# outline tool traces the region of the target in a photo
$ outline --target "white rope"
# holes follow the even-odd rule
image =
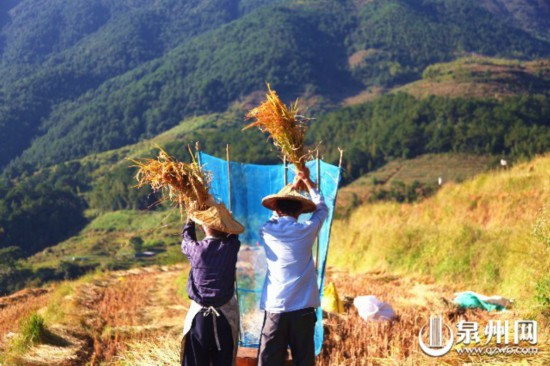
[[[218,351],[221,351],[221,348],[218,335],[216,318],[220,316],[220,313],[212,306],[208,306],[210,307],[204,307],[202,308],[206,310],[203,312],[203,316],[206,317],[212,314],[214,314],[213,318],[213,322],[215,339]]]

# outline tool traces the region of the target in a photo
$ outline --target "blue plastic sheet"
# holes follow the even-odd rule
[[[231,162],[229,168],[226,160],[220,159],[201,152],[198,160],[212,175],[211,192],[218,201],[225,203],[239,222],[245,227],[245,232],[239,236],[242,244],[237,265],[237,290],[241,314],[241,328],[240,345],[246,347],[258,347],[264,313],[258,308],[266,270],[265,254],[259,238],[259,229],[271,216],[272,212],[261,205],[262,197],[276,193],[283,188],[285,179],[285,167],[281,165],[260,165]],[[318,272],[317,279],[321,294],[324,285],[325,269],[329,245],[330,230],[340,176],[340,169],[334,165],[315,160],[307,163],[314,181],[320,176],[320,188],[329,209],[329,214],[319,234],[318,249],[314,248]],[[315,329],[315,340],[316,354],[320,354],[323,338],[322,311],[320,307],[317,311],[318,320]],[[289,166],[287,170],[287,179],[289,183],[294,180],[294,166]],[[301,215],[300,220],[307,219],[307,215]],[[318,176],[317,165],[321,168]]]

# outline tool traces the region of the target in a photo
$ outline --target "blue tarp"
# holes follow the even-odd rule
[[[238,221],[244,225],[245,231],[240,237],[242,245],[237,266],[237,289],[241,313],[241,345],[245,347],[258,347],[263,317],[263,312],[258,308],[266,269],[264,252],[259,236],[259,229],[270,217],[272,212],[261,205],[262,197],[278,192],[284,185],[284,175],[285,169],[283,165],[260,165],[231,162],[229,172],[227,161],[200,152],[199,161],[212,175],[211,192],[217,200],[226,204]],[[340,168],[319,160],[321,189],[330,212],[319,234],[319,252],[314,247],[314,254],[318,259],[318,283],[322,293],[324,282],[325,269],[329,245],[330,231],[338,185],[340,180]],[[323,339],[322,311],[320,307],[317,311],[318,319],[315,330],[316,355],[320,353]],[[306,163],[315,182],[317,178],[317,160]],[[288,167],[287,172],[288,182],[292,182],[294,177],[293,165]],[[300,219],[306,219],[307,215],[302,215]]]

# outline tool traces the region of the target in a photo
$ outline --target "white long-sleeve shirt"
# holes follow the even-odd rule
[[[264,224],[260,231],[260,235],[263,240],[267,259],[267,273],[264,285],[260,304],[261,308],[273,313],[287,312],[310,307],[320,307],[320,296],[316,278],[316,272],[313,259],[312,250],[316,237],[323,223],[328,215],[328,209],[321,194],[313,188],[310,192],[311,199],[317,206],[310,219],[304,222],[298,222],[295,218],[287,216],[279,217],[275,216]]]

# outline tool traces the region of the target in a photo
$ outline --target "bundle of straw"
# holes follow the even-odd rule
[[[154,192],[160,191],[164,193],[167,199],[173,202],[180,208],[180,212],[183,216],[184,209],[188,212],[205,210],[212,204],[213,199],[209,192],[209,186],[210,178],[202,169],[195,159],[191,151],[192,163],[187,163],[179,162],[159,147],[157,147],[160,151],[157,159],[146,159],[142,161],[131,160],[139,169],[136,174],[137,188],[150,185]]]
[[[303,170],[309,155],[305,150],[304,144],[307,127],[305,122],[309,119],[303,117],[298,114],[298,100],[293,104],[288,107],[282,102],[276,92],[267,84],[268,90],[266,97],[266,101],[256,108],[252,109],[246,116],[246,119],[256,119],[256,121],[246,126],[243,130],[256,126],[263,132],[268,132],[275,146],[279,149],[286,160],[294,164],[298,170]]]

